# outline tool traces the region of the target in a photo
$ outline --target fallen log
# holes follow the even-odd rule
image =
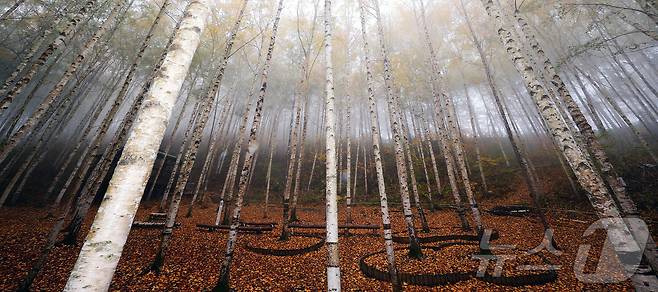
[[[274,227],[272,226],[246,226],[242,225],[244,226],[238,226],[238,231],[252,232],[259,233],[265,232],[272,231]],[[223,225],[203,224],[196,224],[197,228],[201,228],[206,229],[210,231],[221,230],[230,230],[231,226],[229,225]]]
[[[523,205],[506,205],[502,206],[496,206],[486,211],[491,214],[499,216],[514,216],[518,217],[525,216],[529,215],[532,210],[531,208]]]
[[[368,225],[348,224],[343,224],[338,226],[339,229],[358,229],[375,230],[380,228],[380,225]],[[309,229],[322,229],[326,228],[326,224],[290,224],[289,226],[290,228]]]
[[[166,225],[165,224],[164,222],[148,222],[140,221],[137,221],[133,222],[132,226],[136,228],[162,228]],[[178,222],[174,224],[174,227],[178,227],[181,225]]]
[[[245,222],[241,221],[240,224],[244,226],[271,226],[273,227],[277,225],[279,223],[273,222]]]
[[[162,220],[166,219],[167,215],[166,213],[150,213],[149,216],[148,220],[150,221],[155,220]]]

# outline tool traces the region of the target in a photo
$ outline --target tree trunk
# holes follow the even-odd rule
[[[603,223],[608,230],[608,237],[616,251],[640,251],[630,231],[621,219],[621,215],[607,190],[602,178],[589,162],[572,135],[564,121],[559,119],[559,115],[542,85],[538,80],[534,70],[519,48],[510,31],[503,22],[499,8],[490,0],[481,0],[484,7],[494,22],[500,40],[523,79],[541,114],[545,118],[553,136],[573,169],[582,187],[587,191],[587,195],[595,211],[599,217],[612,219],[614,221]]]
[[[363,44],[364,60],[366,72],[368,99],[372,146],[377,176],[378,190],[380,197],[380,207],[382,219],[383,233],[384,242],[388,267],[388,274],[394,291],[402,291],[402,285],[399,279],[395,261],[394,248],[392,238],[392,231],[389,212],[388,201],[385,186],[385,182],[383,170],[380,141],[380,132],[379,121],[374,91],[375,89],[370,53],[366,29],[367,28],[365,16],[366,12],[363,0],[359,0],[359,5],[361,28]]]
[[[474,112],[472,103],[468,89],[464,83],[465,94],[467,99],[467,103],[470,120],[471,128],[473,132],[474,145],[476,153],[476,158],[481,179],[483,184],[483,188],[484,194],[488,194],[489,192],[487,185],[481,158],[480,148],[478,142],[478,136],[480,135],[481,131],[479,124],[475,122]]]
[[[623,215],[638,216],[634,201],[627,194],[623,181],[614,169],[601,145],[578,107],[573,100],[551,62],[529,30],[527,23],[520,14],[516,13],[518,23],[524,31],[526,37],[537,54],[544,63],[544,69],[552,78],[551,82],[557,87],[560,94],[569,109],[569,113],[583,135],[588,149],[599,164],[601,174],[598,173],[594,166],[588,163],[584,165],[574,161],[569,161],[581,184],[588,184],[592,186],[583,186],[590,194],[590,198],[600,217],[616,217],[621,215],[615,206],[601,177],[611,186],[612,193],[619,203]],[[655,248],[651,247],[645,249],[648,260],[653,270],[658,270],[658,261]],[[538,91],[533,94],[543,115],[550,114],[540,105],[541,97],[541,85],[539,85]],[[569,156],[566,151],[575,149],[565,149],[566,160],[578,160]],[[581,177],[580,172],[588,172],[589,177]],[[553,136],[560,137],[557,131],[553,131]],[[552,128],[550,117],[545,117]],[[652,155],[652,159],[658,163],[658,158]],[[561,145],[564,149],[572,145]],[[604,32],[597,26],[602,36]],[[633,234],[637,231],[630,227]],[[629,231],[623,225],[624,232]],[[596,204],[606,204],[602,207]],[[516,61],[523,62],[524,58]],[[650,87],[655,96],[655,91]],[[613,206],[607,206],[610,202]],[[559,140],[563,142],[569,141]]]
[[[187,73],[205,25],[205,20],[209,11],[204,0],[195,0],[189,4],[172,46],[168,52],[160,72],[154,81],[149,95],[139,113],[134,130],[128,140],[107,191],[64,290],[68,292],[83,289],[107,290],[117,265],[152,167],[176,98]]]
[[[156,186],[162,170],[164,167],[169,154],[174,143],[174,138],[182,121],[186,111],[188,103],[191,99],[191,92],[194,87],[198,73],[192,80],[189,91],[187,92],[184,103],[181,107],[181,110],[177,118],[171,133],[167,140],[168,141],[166,146],[162,152],[164,155],[157,167],[154,169],[157,169],[155,174],[152,178],[151,184],[145,198],[146,201],[149,201],[152,196],[152,193]],[[196,105],[193,111],[193,116],[196,109]]]
[[[326,135],[326,197],[325,201],[326,205],[326,238],[327,260],[326,264],[327,280],[327,291],[341,291],[340,267],[338,239],[338,211],[336,186],[337,180],[336,157],[336,134],[335,130],[336,126],[334,87],[333,65],[332,48],[333,44],[332,25],[332,0],[324,0],[324,33],[325,81],[326,107],[325,119]]]
[[[266,190],[264,207],[263,212],[263,219],[269,218],[268,214],[269,200],[269,192],[270,194],[271,179],[272,163],[276,142],[275,144],[278,122],[279,114],[278,112],[275,119],[274,119],[272,128],[269,139],[270,141],[270,148],[268,161],[268,165],[266,179],[267,183],[266,184]]]
[[[93,50],[98,41],[107,31],[117,18],[122,9],[126,4],[127,0],[122,0],[115,4],[109,16],[105,20],[94,34],[84,45],[79,53],[68,67],[60,80],[44,99],[42,100],[40,105],[34,111],[30,117],[0,148],[0,161],[5,159],[9,153],[17,144],[23,138],[37,125],[44,115],[53,104],[54,100],[60,96],[66,85],[76,72],[78,68]]]
[[[455,173],[454,159],[451,153],[450,146],[448,142],[449,135],[444,123],[444,116],[443,114],[440,95],[443,95],[444,101],[447,101],[447,96],[441,92],[436,83],[437,74],[439,74],[438,65],[436,62],[436,57],[433,45],[430,38],[429,31],[426,21],[424,4],[421,0],[421,19],[423,27],[425,42],[428,48],[430,55],[430,60],[432,72],[430,86],[434,102],[434,115],[439,120],[434,122],[436,122],[439,139],[445,159],[451,190],[457,206],[457,211],[462,225],[462,229],[466,230],[470,228],[468,222],[465,217],[462,202],[459,194],[459,190]],[[477,212],[472,203],[471,206],[478,229],[480,226],[479,221],[479,212]]]
[[[165,226],[162,231],[160,238],[160,245],[156,256],[150,268],[153,271],[159,272],[164,261],[173,231],[177,214],[179,209],[183,194],[196,159],[197,152],[202,139],[202,135],[214,103],[220,89],[228,61],[232,52],[232,47],[239,30],[241,21],[242,21],[248,0],[243,0],[236,20],[230,32],[217,74],[213,80],[210,88],[204,97],[199,101],[200,105],[197,120],[193,132],[180,169],[180,176],[177,181],[165,222]]]
[[[248,145],[240,176],[238,192],[230,224],[230,229],[227,241],[227,246],[224,259],[220,267],[218,282],[214,288],[214,291],[229,291],[230,285],[230,266],[232,261],[237,239],[241,210],[245,193],[248,185],[248,179],[252,170],[252,163],[255,153],[258,148],[257,133],[261,123],[263,107],[265,97],[268,84],[268,77],[280,19],[283,8],[283,0],[279,0],[278,6],[274,20],[266,57],[262,71],[261,80],[261,85],[258,96],[253,120],[249,137]]]
[[[290,199],[292,184],[294,177],[294,171],[296,163],[298,140],[298,134],[300,126],[301,112],[300,98],[302,93],[302,87],[305,83],[303,79],[299,85],[295,94],[295,97],[293,109],[293,121],[290,133],[290,139],[289,150],[290,152],[287,170],[286,179],[283,196],[283,206],[282,231],[279,237],[279,240],[289,240],[289,231],[288,226],[290,222]]]
[[[48,60],[50,56],[60,48],[67,45],[69,43],[74,32],[84,16],[96,5],[97,0],[87,0],[80,10],[79,10],[66,16],[67,22],[62,30],[58,32],[57,37],[50,43],[46,49],[34,63],[30,67],[30,68],[14,86],[13,88],[1,96],[0,105],[0,111],[6,110],[13,101],[30,82],[37,73],[41,66],[43,66]],[[6,152],[5,147],[3,147],[2,153]],[[2,92],[4,93],[4,88]],[[5,156],[6,154],[1,155]]]
[[[540,191],[537,181],[533,175],[529,161],[522,153],[519,147],[522,138],[519,135],[516,140],[509,124],[513,122],[511,116],[508,120],[499,91],[496,85],[490,65],[486,54],[483,49],[481,44],[470,23],[470,19],[464,6],[462,0],[461,7],[471,35],[473,43],[477,50],[481,60],[493,98],[496,104],[498,112],[502,120],[508,138],[512,146],[512,148],[517,160],[523,169],[523,176],[529,190],[530,195],[536,207],[540,206]],[[542,211],[538,211],[539,218],[545,230],[550,229]]]
[[[408,177],[405,160],[402,132],[399,115],[396,105],[397,99],[393,90],[394,82],[386,45],[385,44],[383,26],[377,0],[375,0],[374,5],[378,30],[379,42],[384,69],[385,92],[392,122],[392,132],[394,140],[395,155],[397,167],[397,172],[405,222],[409,238],[409,256],[416,258],[422,258],[422,253],[421,248],[418,242],[415,227],[408,187],[407,183]]]

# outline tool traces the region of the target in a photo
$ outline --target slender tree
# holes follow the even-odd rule
[[[324,5],[324,37],[325,77],[326,112],[325,111],[326,143],[326,218],[326,246],[328,254],[326,266],[327,276],[327,291],[341,291],[340,267],[338,239],[338,211],[336,186],[337,180],[336,157],[336,134],[335,130],[336,124],[334,86],[332,44],[333,40],[332,31],[332,0],[325,0]]]
[[[411,257],[418,258],[422,257],[422,253],[415,230],[413,214],[411,208],[411,204],[407,182],[408,178],[407,167],[405,162],[403,133],[400,124],[399,112],[397,108],[397,97],[393,91],[394,83],[390,61],[386,44],[384,37],[384,31],[379,7],[378,0],[374,0],[373,4],[375,12],[382,60],[384,68],[385,94],[387,98],[389,112],[392,123],[391,128],[393,136],[399,186],[401,198],[403,206],[404,218],[409,239],[409,254]]]
[[[373,155],[377,176],[378,190],[380,197],[380,207],[382,219],[383,235],[387,261],[388,274],[394,291],[402,291],[402,287],[398,275],[395,259],[394,248],[392,238],[392,229],[390,219],[387,194],[383,170],[383,166],[381,152],[381,142],[379,122],[374,89],[375,91],[374,78],[372,72],[372,64],[367,33],[365,0],[359,0],[359,5],[361,28],[361,34],[363,42],[363,50],[366,75],[369,113]]]
[[[275,14],[269,43],[263,66],[261,77],[261,85],[256,103],[254,115],[249,136],[248,145],[241,171],[237,196],[235,202],[235,206],[232,212],[232,216],[226,250],[224,259],[220,267],[219,278],[214,289],[216,291],[229,291],[230,283],[230,268],[237,239],[241,210],[244,198],[248,185],[248,181],[253,165],[254,156],[258,148],[257,134],[261,124],[263,105],[268,85],[268,75],[270,68],[282,11],[283,9],[283,0],[280,0]]]

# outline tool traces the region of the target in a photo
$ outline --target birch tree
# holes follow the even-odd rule
[[[387,98],[388,107],[392,123],[392,132],[394,140],[394,145],[400,194],[403,206],[404,218],[409,239],[409,256],[416,258],[422,258],[422,252],[417,238],[409,194],[409,191],[407,183],[408,177],[405,160],[403,135],[400,124],[399,112],[396,105],[397,100],[393,89],[394,83],[386,43],[385,43],[383,26],[381,18],[378,0],[374,0],[373,4],[375,12],[382,60],[384,68],[385,94]]]
[[[392,238],[392,229],[390,219],[389,209],[383,170],[383,166],[380,145],[381,143],[379,121],[374,90],[374,78],[372,72],[372,64],[368,39],[367,34],[366,11],[364,0],[359,0],[359,5],[361,29],[361,34],[363,42],[363,53],[366,75],[370,124],[373,155],[377,176],[378,190],[380,197],[380,208],[382,220],[384,242],[386,254],[388,273],[394,291],[402,291],[402,287],[398,275],[395,259],[394,248]]]
[[[324,5],[324,35],[325,79],[326,110],[325,114],[326,140],[326,197],[325,201],[326,205],[326,246],[328,254],[326,266],[327,276],[327,291],[341,291],[340,267],[338,233],[338,212],[336,186],[337,182],[336,155],[336,137],[335,129],[336,125],[335,108],[332,44],[333,40],[332,31],[332,0],[325,0]]]
[[[183,162],[180,168],[181,172],[177,182],[172,201],[168,209],[164,227],[161,234],[159,248],[156,256],[151,266],[151,270],[155,271],[159,271],[164,261],[175,223],[176,218],[184,190],[192,170],[201,141],[203,132],[221,86],[227,64],[232,51],[232,46],[239,31],[240,25],[244,15],[248,0],[243,0],[235,22],[231,29],[218,71],[208,91],[201,101],[200,111],[192,134],[190,143],[186,151]]]
[[[84,289],[107,290],[117,265],[152,167],[173,106],[200,40],[208,13],[207,2],[203,0],[195,0],[189,4],[172,46],[167,54],[159,75],[154,81],[149,95],[144,103],[114,174],[110,181],[108,189],[66,285],[64,291],[71,291]]]
[[[217,291],[228,291],[230,287],[230,269],[237,240],[238,230],[240,222],[240,214],[244,198],[248,185],[248,181],[252,168],[255,153],[258,149],[257,134],[261,123],[263,107],[264,102],[268,85],[268,75],[276,42],[277,33],[283,7],[283,0],[280,0],[275,14],[269,43],[261,75],[261,84],[256,103],[254,116],[251,127],[247,149],[241,170],[237,197],[235,201],[235,206],[232,212],[232,216],[225,255],[219,270],[219,278],[214,288]]]

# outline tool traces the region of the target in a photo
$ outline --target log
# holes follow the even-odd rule
[[[154,219],[162,220],[166,219],[167,214],[165,213],[152,213],[150,214],[149,215],[149,221],[156,220]]]
[[[270,225],[271,226],[239,226],[238,229],[240,231],[254,232],[259,233],[263,232],[272,231],[274,227]],[[209,231],[222,230],[228,230],[230,229],[230,225],[224,225],[202,224],[198,224],[196,225],[199,229],[200,228],[208,229]]]
[[[244,226],[271,226],[273,227],[277,225],[277,223],[275,222],[245,222],[241,221],[240,224]]]
[[[132,226],[138,228],[162,228],[166,225],[165,224],[164,222],[148,222],[140,221],[137,221],[133,222]],[[177,223],[174,224],[174,227],[179,227],[181,224],[177,222]]]
[[[379,225],[369,225],[347,224],[341,224],[337,227],[340,229],[359,229],[374,230],[379,229],[382,227]],[[311,229],[322,229],[326,228],[326,224],[290,224],[289,226],[290,228]]]

